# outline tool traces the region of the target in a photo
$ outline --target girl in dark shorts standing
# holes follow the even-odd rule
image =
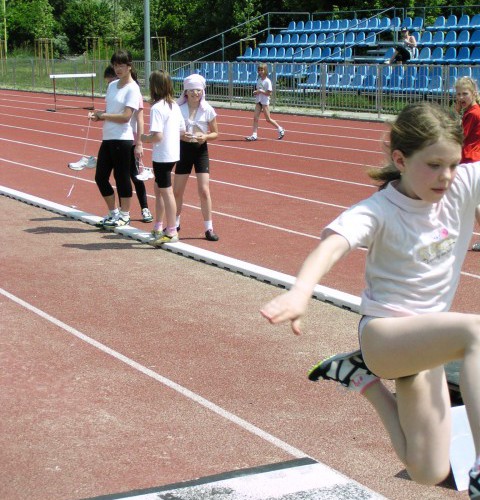
[[[183,136],[180,146],[180,159],[175,168],[174,192],[177,208],[177,215],[176,222],[178,231],[180,227],[180,217],[182,209],[184,192],[193,167],[195,170],[206,239],[210,241],[218,241],[219,237],[213,230],[212,215],[212,205],[209,184],[209,156],[207,142],[216,139],[218,135],[218,130],[215,110],[205,99],[205,91],[206,83],[204,78],[198,74],[193,74],[184,79],[184,93],[177,101],[184,119],[187,133]]]
[[[184,134],[185,130],[184,122],[179,108],[173,97],[173,85],[169,75],[166,71],[156,70],[151,73],[149,81],[151,101],[152,105],[150,115],[150,135],[143,134],[141,138],[143,143],[153,143],[153,149],[152,156],[155,179],[155,187],[156,207],[153,245],[157,246],[167,243],[173,243],[179,241],[176,225],[176,206],[172,188],[171,175],[172,170],[180,155],[180,136]],[[163,219],[164,215],[166,219],[166,227],[163,231]]]

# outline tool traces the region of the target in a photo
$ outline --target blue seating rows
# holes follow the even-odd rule
[[[458,19],[456,15],[452,14],[447,17],[441,15],[436,18],[433,24],[429,26],[425,26],[425,30],[430,31],[447,31],[452,30],[461,31],[466,29],[469,30],[480,29],[480,14],[476,14],[470,18],[470,16],[466,14],[461,15]]]

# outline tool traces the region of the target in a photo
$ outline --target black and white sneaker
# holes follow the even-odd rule
[[[470,478],[468,491],[470,499],[480,499],[480,469],[474,467],[470,470],[469,475]]]
[[[365,364],[360,350],[348,353],[344,353],[333,356],[323,360],[316,365],[309,371],[308,376],[309,380],[316,381],[321,378],[325,380],[332,380],[338,382],[349,389],[361,392],[374,382],[380,379],[370,371]]]

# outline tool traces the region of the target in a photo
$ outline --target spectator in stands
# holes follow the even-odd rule
[[[388,63],[390,64],[399,63],[403,63],[408,61],[416,56],[417,44],[415,37],[409,33],[409,31],[405,28],[402,29],[403,43],[396,46],[394,53],[390,59]]]
[[[370,177],[379,183],[379,191],[345,211],[324,229],[319,245],[306,259],[291,289],[275,298],[262,308],[261,314],[273,324],[289,321],[295,334],[300,334],[302,321],[315,286],[340,259],[356,248],[368,247],[365,275],[367,287],[362,295],[358,333],[360,350],[327,358],[316,365],[309,372],[309,380],[332,380],[365,397],[376,410],[390,437],[393,447],[412,479],[422,484],[434,485],[444,480],[450,474],[451,404],[444,364],[460,359],[460,388],[467,411],[475,448],[474,463],[470,473],[469,498],[480,499],[480,392],[477,387],[480,376],[480,315],[450,312],[474,222],[474,209],[480,202],[480,163],[474,168],[460,164],[463,133],[460,121],[436,104],[420,102],[405,106],[392,126],[389,141],[389,162],[385,167],[370,170]],[[395,380],[394,394],[378,377]],[[345,413],[347,420],[352,411],[347,408]]]
[[[455,104],[455,109],[462,117],[462,122],[464,134],[464,140],[462,150],[462,163],[470,163],[480,161],[480,110],[478,89],[476,81],[469,77],[460,77],[455,84],[456,97]],[[478,206],[475,213],[477,222],[480,226],[480,206]],[[480,251],[480,241],[471,246],[473,251]]]
[[[143,96],[141,96],[138,111],[134,113],[132,124],[134,132],[134,145],[132,148],[132,153],[130,173],[130,177],[135,186],[135,190],[141,209],[143,222],[151,222],[153,218],[148,206],[147,195],[145,185],[143,181],[137,178],[139,171],[138,166],[143,157],[143,146],[139,138],[144,131],[144,113]],[[108,65],[104,71],[104,79],[108,84],[117,79],[113,65]],[[132,72],[132,77],[138,85],[136,72]]]
[[[268,67],[266,63],[259,63],[257,67],[258,78],[257,81],[256,88],[253,93],[255,97],[255,106],[253,128],[253,134],[245,138],[248,141],[256,141],[257,137],[259,118],[263,110],[265,115],[266,121],[278,129],[278,138],[279,140],[283,139],[285,132],[283,128],[274,120],[271,118],[270,113],[269,105],[273,87],[271,81],[268,77]]]
[[[207,141],[215,140],[218,136],[218,129],[215,110],[205,99],[206,80],[199,74],[192,74],[184,79],[183,86],[184,90],[182,96],[177,100],[186,125],[186,134],[182,137],[180,145],[180,160],[176,163],[173,187],[177,210],[176,230],[180,230],[180,218],[183,202],[183,197],[192,168],[195,168],[197,186],[204,223],[205,238],[209,241],[218,241],[220,237],[213,231],[212,214],[212,204],[209,185],[210,169]]]

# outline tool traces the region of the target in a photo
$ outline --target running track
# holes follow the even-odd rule
[[[463,498],[451,485],[426,489],[407,480],[376,418],[364,401],[327,384],[306,384],[304,372],[317,358],[355,346],[356,314],[314,300],[305,323],[305,335],[296,339],[286,327],[273,328],[260,318],[257,310],[279,290],[256,281],[180,257],[1,196],[3,239],[2,307],[3,311],[2,346],[4,430],[2,443],[5,479],[0,488],[1,498],[58,499],[82,498],[153,487],[224,472],[285,461],[304,454],[324,463],[389,498]],[[346,207],[372,193],[364,167],[381,165],[384,124],[288,115],[276,115],[287,131],[284,141],[275,141],[275,131],[261,124],[259,141],[247,144],[242,138],[251,132],[252,113],[217,108],[220,138],[210,144],[215,228],[221,238],[218,243],[205,242],[194,179],[188,184],[180,237],[184,243],[293,276],[306,255],[317,244],[321,228]],[[72,109],[49,113],[53,96],[1,90],[0,185],[100,216],[106,212],[94,183],[92,170],[75,174],[65,167],[85,153],[96,155],[102,131],[95,123],[89,130],[85,110]],[[162,385],[89,343],[89,339],[121,354],[236,416],[275,437],[273,442],[215,415],[195,400]],[[356,296],[361,292],[364,251],[355,251],[322,284]],[[478,287],[478,254],[468,254],[455,310],[479,312],[473,287]],[[151,225],[140,223],[138,205],[133,204],[133,226],[149,231]],[[147,186],[153,209],[153,184]],[[81,101],[71,97],[72,106],[82,106]]]

